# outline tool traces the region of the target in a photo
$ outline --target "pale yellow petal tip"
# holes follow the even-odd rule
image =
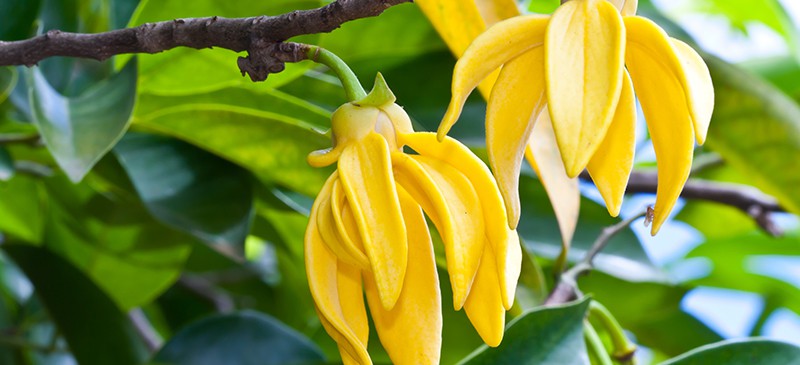
[[[619,203],[613,202],[610,204],[607,203],[607,209],[610,215],[610,216],[615,218],[619,216],[621,208],[621,204]]]
[[[483,335],[481,336],[484,342],[490,347],[496,348],[500,345],[503,339],[503,335],[504,335],[503,331],[498,332],[500,333],[495,333],[484,336]]]
[[[307,157],[307,162],[310,166],[318,168],[329,166],[335,163],[339,158],[341,154],[342,150],[341,148],[329,148],[327,149],[319,150],[311,152]]]

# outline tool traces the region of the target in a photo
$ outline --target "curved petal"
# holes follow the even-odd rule
[[[402,141],[422,156],[434,159],[454,168],[468,179],[470,185],[474,187],[479,199],[483,214],[483,219],[486,229],[485,236],[490,243],[498,259],[497,266],[504,303],[509,309],[513,302],[517,281],[519,277],[522,259],[520,255],[513,254],[518,250],[508,245],[520,245],[515,231],[510,229],[503,203],[498,187],[484,163],[465,146],[456,140],[448,137],[440,143],[436,142],[435,136],[431,133],[414,133],[401,136]]]
[[[608,0],[620,11],[621,15],[626,16],[635,15],[637,11],[638,4],[638,0]]]
[[[444,243],[449,275],[453,292],[453,303],[455,310],[461,309],[466,299],[479,264],[486,236],[480,202],[477,194],[467,178],[456,169],[442,162],[421,156],[410,156],[395,152],[392,156],[397,181],[423,208],[435,224]]]
[[[408,115],[402,107],[394,103],[393,103],[380,107],[380,108],[388,117],[392,124],[397,134],[412,133],[413,129],[411,121]],[[400,143],[398,140],[398,146]]]
[[[545,188],[557,219],[562,238],[563,253],[569,248],[577,225],[580,207],[580,192],[578,187],[579,183],[577,178],[571,178],[567,175],[560,157],[549,113],[545,110],[538,117],[526,151],[526,157]]]
[[[625,17],[625,24],[629,31],[626,60],[635,91],[643,110],[654,147],[657,161],[658,179],[654,218],[651,233],[655,235],[669,215],[690,173],[694,145],[693,130],[689,106],[684,90],[682,66],[665,32],[651,21],[641,17]]]
[[[519,178],[524,152],[536,118],[546,104],[544,97],[545,90],[544,79],[544,52],[542,47],[537,47],[510,61],[503,67],[494,87],[487,107],[486,118],[486,140],[488,156],[507,210],[510,228],[515,228],[519,222],[520,212],[519,189]]]
[[[340,259],[363,270],[370,270],[370,263],[362,248],[358,247],[346,233],[343,218],[343,208],[345,201],[345,196],[338,179],[333,182],[331,189],[331,197],[329,202],[323,201],[321,203],[317,221],[319,226],[321,236],[328,246],[336,255]]]
[[[428,227],[421,208],[402,188],[398,188],[404,219],[407,225],[409,252],[409,265],[400,298],[392,310],[387,311],[381,306],[375,283],[369,277],[365,277],[365,289],[373,321],[382,344],[394,364],[438,364],[441,350],[442,326],[441,299],[434,252]]]
[[[450,103],[437,132],[438,139],[442,140],[458,118],[468,95],[476,86],[492,72],[513,58],[534,47],[541,45],[544,39],[544,34],[548,21],[548,17],[540,15],[527,15],[512,18],[498,23],[491,27],[475,39],[456,64],[454,71],[451,91],[452,95]]]
[[[498,22],[512,17],[519,16],[520,12],[516,0],[475,0],[481,15],[488,27]]]
[[[494,254],[487,247],[484,251],[475,281],[464,306],[466,314],[484,342],[491,347],[497,347],[501,342],[503,338],[505,322],[505,309],[502,302],[500,289],[497,285],[498,280]]]
[[[340,277],[338,268],[339,263],[335,255],[330,252],[320,236],[316,221],[320,198],[328,199],[323,195],[319,195],[312,209],[304,240],[305,252],[305,263],[309,286],[319,317],[329,335],[352,357],[358,359],[364,364],[371,363],[370,357],[366,349],[366,342],[362,342],[360,318],[349,317],[353,312],[348,309],[345,314],[340,296]],[[346,293],[348,284],[344,283]]]
[[[605,202],[610,215],[614,217],[618,216],[629,178],[633,166],[635,147],[636,108],[632,83],[629,75],[625,72],[623,87],[613,121],[605,138],[595,154],[587,165],[587,169]]]
[[[337,264],[337,272],[338,294],[343,316],[347,319],[348,324],[363,346],[368,346],[369,327],[364,300],[361,271],[356,266],[348,265],[340,260]]]
[[[684,85],[685,91],[689,98],[690,111],[697,141],[700,145],[704,144],[713,112],[715,99],[713,83],[707,66],[701,56],[691,47],[682,41],[673,38],[669,38],[672,44],[677,56],[681,60],[686,78],[686,82]]]
[[[625,49],[625,30],[619,11],[610,3],[604,0],[586,0],[582,1],[569,1],[560,6],[553,15],[547,28],[545,44],[545,69],[548,105],[563,162],[568,176],[575,177],[584,169],[602,141],[612,120],[622,86],[622,78]]]
[[[347,146],[340,157],[338,165],[341,182],[356,221],[363,244],[371,265],[384,307],[390,310],[394,305],[402,288],[407,262],[407,243],[405,227],[401,213],[395,183],[392,176],[389,148],[385,139],[374,131],[358,142]]]

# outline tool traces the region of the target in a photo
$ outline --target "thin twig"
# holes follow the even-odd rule
[[[235,310],[235,303],[231,297],[208,281],[200,277],[188,275],[182,275],[178,281],[177,284],[204,300],[211,304],[218,313],[229,313]]]
[[[163,341],[160,335],[156,331],[141,308],[135,308],[128,313],[129,318],[137,332],[144,342],[150,352],[154,352],[160,348]]]
[[[559,282],[545,301],[543,305],[553,305],[565,303],[578,298],[580,295],[577,285],[577,278],[582,275],[590,271],[594,268],[593,262],[595,258],[610,242],[612,238],[629,227],[634,221],[645,216],[648,212],[642,212],[611,226],[604,228],[601,233],[581,260],[561,275]]]
[[[279,47],[281,43],[297,35],[326,33],[338,28],[343,23],[357,19],[379,15],[388,8],[412,0],[338,0],[320,8],[309,10],[300,10],[276,16],[263,16],[244,18],[230,18],[216,17],[178,19],[154,23],[147,23],[137,27],[92,34],[62,32],[58,30],[51,30],[39,36],[25,40],[9,42],[0,42],[0,66],[19,65],[33,66],[44,59],[55,56],[87,58],[101,61],[118,54],[144,53],[152,54],[178,47],[201,49],[215,47],[228,49],[237,52],[247,51],[250,55],[238,61],[242,73],[248,73],[254,81],[264,81],[269,73],[281,72],[284,62],[292,62],[292,57],[300,55],[299,51]]]
[[[24,144],[37,145],[41,143],[41,137],[37,134],[25,134],[21,135],[15,134],[2,134],[0,137],[0,145],[17,144]]]

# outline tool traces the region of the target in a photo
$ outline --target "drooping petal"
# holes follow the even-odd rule
[[[371,133],[358,142],[347,146],[341,154],[338,165],[340,177],[344,191],[357,223],[363,244],[371,265],[384,307],[390,310],[394,305],[402,288],[407,262],[407,243],[405,226],[400,210],[400,205],[394,180],[392,176],[389,148],[385,139],[377,133]]]
[[[518,238],[513,230],[509,226],[502,199],[499,193],[498,187],[484,163],[465,146],[456,140],[447,136],[440,144],[436,141],[434,133],[414,133],[400,136],[404,143],[421,155],[441,162],[455,169],[468,179],[469,183],[477,193],[483,213],[483,219],[486,229],[485,235],[492,247],[498,259],[497,265],[504,304],[509,308],[513,303],[516,285],[520,272],[522,257],[516,253],[520,247],[508,247],[512,245],[519,245]]]
[[[363,270],[370,270],[370,262],[362,248],[358,247],[346,234],[343,215],[344,215],[343,207],[345,202],[345,195],[342,189],[341,184],[337,178],[332,185],[330,202],[326,204],[326,201],[321,202],[318,218],[318,222],[321,235],[330,249],[342,260]]]
[[[359,340],[362,345],[366,346],[368,342],[369,328],[364,300],[361,270],[356,267],[345,263],[340,260],[337,264],[337,278],[339,299],[343,314],[352,330]]]
[[[497,285],[498,279],[495,264],[496,260],[490,249],[486,247],[471,291],[464,306],[466,314],[484,342],[491,347],[497,347],[503,339],[505,320],[505,309],[502,302],[500,289]]]
[[[692,47],[681,41],[673,38],[669,38],[672,44],[677,56],[681,60],[686,78],[686,82],[684,85],[685,91],[689,98],[690,111],[697,141],[700,145],[704,144],[709,126],[714,107],[714,90],[712,80],[707,66],[702,58]]]
[[[473,39],[483,32],[487,27],[480,10],[475,2],[458,0],[419,0],[414,2],[419,6],[451,51],[455,57],[460,58]],[[497,73],[493,72],[479,86],[480,92],[488,96]]]
[[[488,156],[508,213],[509,227],[516,228],[520,218],[519,177],[524,152],[536,118],[546,104],[544,96],[545,89],[544,80],[544,54],[543,47],[537,47],[512,60],[503,66],[488,103],[486,115],[486,140]]]
[[[394,364],[438,364],[441,350],[442,323],[441,302],[435,258],[430,235],[426,221],[420,206],[402,188],[398,188],[404,219],[407,224],[409,252],[409,265],[401,295],[393,309],[389,311],[383,309],[373,280],[365,276],[365,289],[374,324],[383,346]]]
[[[372,363],[366,349],[366,343],[361,341],[360,329],[361,325],[357,320],[351,323],[356,318],[349,318],[345,315],[340,297],[340,279],[338,271],[338,261],[335,255],[328,249],[319,233],[316,216],[318,212],[320,199],[330,198],[320,194],[312,208],[305,236],[305,263],[309,286],[320,319],[328,334],[352,357],[364,364]],[[352,312],[348,309],[348,314]]]
[[[392,158],[396,180],[423,208],[437,227],[444,243],[449,275],[453,292],[453,304],[456,311],[462,308],[468,294],[478,266],[486,238],[483,218],[480,203],[477,194],[467,178],[456,169],[442,162],[421,156],[410,156],[400,153],[393,153]]]
[[[540,15],[527,15],[512,18],[498,23],[488,29],[476,38],[456,64],[454,71],[451,91],[452,95],[450,103],[437,132],[438,139],[442,140],[458,118],[468,95],[485,77],[505,63],[528,50],[542,44],[544,39],[544,34],[548,21],[548,17]]]
[[[620,12],[624,16],[635,15],[637,10],[638,4],[638,0],[609,0]]]
[[[475,0],[481,15],[485,22],[487,27],[491,26],[496,23],[503,20],[520,15],[520,12],[516,0]]]
[[[665,32],[650,20],[638,17],[625,17],[625,24],[629,32],[626,60],[635,91],[643,110],[653,144],[657,160],[658,180],[654,218],[650,234],[655,235],[669,215],[690,173],[694,144],[693,128],[683,80],[683,66]]]
[[[623,87],[613,121],[601,145],[586,167],[605,202],[610,215],[614,217],[618,216],[633,164],[635,144],[636,108],[633,87],[629,75],[625,72]]]
[[[567,1],[555,11],[547,28],[545,44],[545,70],[549,110],[564,165],[568,176],[575,177],[584,169],[602,141],[612,120],[621,89],[625,49],[625,31],[619,11],[610,3],[604,0]]]
[[[568,249],[573,237],[579,216],[580,202],[580,194],[577,178],[571,178],[567,175],[560,157],[549,113],[545,110],[539,115],[530,138],[526,152],[526,157],[538,176],[546,191],[555,213],[561,234],[564,253]]]

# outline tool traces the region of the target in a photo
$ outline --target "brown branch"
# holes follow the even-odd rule
[[[284,62],[290,62],[298,57],[298,49],[277,46],[293,36],[331,32],[345,22],[379,15],[387,8],[412,0],[339,0],[320,8],[292,12],[276,16],[263,16],[244,18],[228,18],[216,17],[180,19],[154,23],[147,23],[137,27],[92,34],[71,33],[54,30],[30,39],[10,42],[0,42],[0,66],[19,65],[33,66],[44,59],[55,56],[86,58],[102,61],[114,55],[136,53],[157,53],[177,47],[188,47],[198,49],[216,47],[228,49],[237,52],[247,51],[250,56],[240,59],[239,64],[242,73],[248,73],[254,81],[264,81],[269,73],[281,72]]]
[[[749,216],[767,233],[774,236],[779,236],[783,234],[771,218],[771,212],[786,212],[775,199],[750,186],[729,183],[715,182],[697,179],[689,179],[681,192],[681,197],[694,200],[703,200],[731,206],[737,208]],[[634,171],[630,177],[626,193],[630,194],[637,193],[655,193],[657,188],[657,175],[653,172],[646,172]],[[591,180],[587,172],[580,175],[582,179]]]

